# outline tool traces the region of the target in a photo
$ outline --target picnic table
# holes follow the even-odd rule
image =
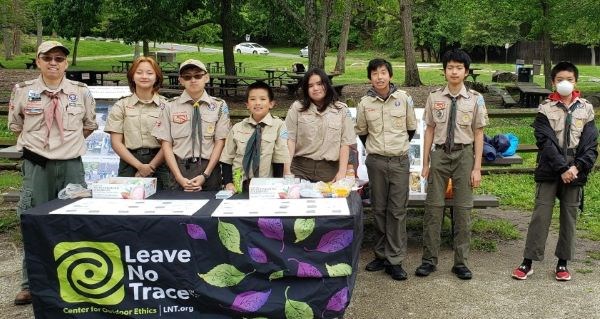
[[[296,80],[286,83],[285,85],[288,89],[288,94],[293,96],[297,91],[301,84],[301,82],[305,75],[305,73],[290,73],[287,75],[289,79]],[[337,73],[328,73],[327,75],[330,80],[333,84],[333,78],[341,74]],[[343,84],[342,86],[334,86],[337,92],[338,90],[338,95],[341,95],[341,89],[343,88]]]
[[[129,70],[130,66],[133,62],[132,60],[120,60],[116,62],[118,62],[121,64],[119,65],[113,65],[111,68],[114,73],[117,73],[126,72]]]
[[[538,106],[542,100],[552,93],[551,91],[545,88],[541,87],[535,83],[531,82],[517,82],[516,86],[520,93],[519,100],[519,104],[522,106],[534,108]]]
[[[521,156],[514,154],[515,155],[501,157],[503,156],[498,156],[495,160],[491,161],[486,160],[485,157],[482,157],[482,165],[491,166],[509,166],[515,164],[522,164],[523,160]]]
[[[480,68],[469,68],[469,75],[468,73],[467,78],[470,77],[473,79],[473,82],[477,82],[477,80],[476,80],[479,75],[482,75],[479,73],[475,73],[475,71],[479,71],[482,69]]]
[[[268,78],[255,77],[232,75],[211,75],[210,78],[208,90],[211,95],[216,94],[217,89],[219,92],[218,96],[229,96],[229,92],[233,92],[234,95],[237,95],[237,91],[240,87],[249,85],[252,83],[259,81],[266,81]]]
[[[260,70],[265,72],[267,76],[267,83],[272,87],[274,87],[276,81],[279,81],[279,86],[281,86],[285,77],[288,76],[288,69],[286,68],[282,69],[276,68],[265,68],[267,69],[262,69]]]
[[[104,75],[109,73],[109,71],[84,70],[83,70],[66,70],[66,77],[71,80],[82,82],[90,86],[97,86],[104,85],[104,81],[114,81],[112,80],[105,80]]]
[[[27,69],[37,69],[36,58],[31,58],[31,62],[25,62],[26,68]]]

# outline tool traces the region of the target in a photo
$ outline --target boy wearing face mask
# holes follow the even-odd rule
[[[571,62],[559,62],[551,71],[552,83],[556,89],[538,108],[538,113],[533,124],[536,143],[539,148],[534,178],[537,183],[535,205],[528,230],[523,263],[512,272],[512,278],[523,280],[533,273],[532,260],[541,261],[544,257],[545,246],[551,221],[553,206],[557,197],[560,202],[560,224],[559,237],[554,254],[558,259],[554,277],[559,281],[572,280],[566,261],[573,259],[575,250],[576,220],[579,209],[583,209],[583,187],[598,155],[597,146],[598,131],[594,121],[594,111],[592,105],[580,96],[580,92],[574,89],[578,76],[578,69]]]

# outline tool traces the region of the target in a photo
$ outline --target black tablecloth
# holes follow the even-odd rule
[[[211,218],[211,214],[222,201],[214,199],[214,193],[163,192],[151,197],[158,199],[212,199],[192,216],[145,215],[141,216],[95,215],[57,215],[48,213],[73,201],[54,200],[27,211],[21,216],[28,270],[36,318],[174,318],[335,318],[342,316],[350,300],[356,276],[359,250],[362,237],[362,208],[360,198],[355,192],[347,199],[352,216],[332,216],[309,218]]]

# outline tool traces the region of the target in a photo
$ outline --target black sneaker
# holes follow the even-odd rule
[[[423,263],[416,269],[415,274],[417,276],[424,277],[429,275],[432,272],[436,271],[436,266],[430,263]]]
[[[462,265],[458,266],[456,266],[452,267],[452,272],[460,279],[464,280],[468,280],[472,279],[472,273],[466,266]]]
[[[390,275],[392,279],[397,280],[406,280],[407,278],[407,274],[400,265],[389,265],[385,266],[385,272]]]
[[[387,260],[385,259],[375,258],[375,259],[368,263],[365,268],[368,271],[372,272],[376,271],[380,271],[384,269],[386,265]]]

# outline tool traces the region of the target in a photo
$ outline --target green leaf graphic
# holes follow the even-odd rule
[[[269,275],[269,281],[274,280],[282,278],[284,275],[284,270],[282,270],[274,272]]]
[[[233,224],[229,223],[223,222],[219,220],[218,225],[218,234],[220,239],[223,244],[229,251],[240,254],[243,254],[240,249],[240,234],[237,228]]]
[[[312,319],[314,318],[312,309],[307,303],[293,300],[287,298],[287,291],[289,288],[288,286],[285,291],[285,296],[286,300],[285,305],[285,311],[286,319]]]
[[[294,231],[296,236],[296,240],[295,242],[297,243],[305,239],[313,232],[315,225],[315,220],[314,218],[311,218],[307,219],[296,219],[295,223],[294,224]]]
[[[220,264],[209,271],[205,274],[198,274],[198,276],[204,280],[209,284],[218,287],[228,287],[236,285],[244,279],[247,274],[242,273],[236,268],[232,265],[228,264]]]
[[[336,264],[331,266],[326,263],[327,274],[328,273],[330,277],[341,277],[348,276],[352,274],[352,267],[349,265],[345,263]]]

